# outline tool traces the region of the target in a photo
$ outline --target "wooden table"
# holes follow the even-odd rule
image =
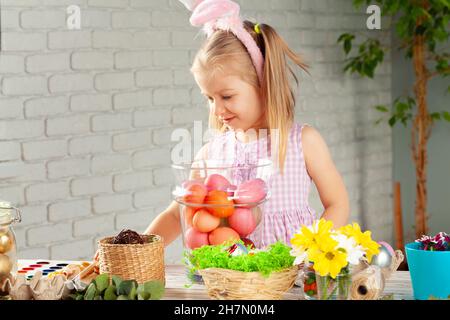
[[[190,287],[186,289],[185,285],[190,284],[186,274],[186,270],[184,266],[180,265],[166,265],[166,287],[164,300],[205,300],[209,299],[204,285],[200,284],[194,284]],[[383,295],[389,295],[393,294],[395,300],[413,300],[413,294],[409,271],[395,271],[386,282],[385,289]],[[285,295],[284,299],[289,300],[303,300],[302,292],[299,287],[295,286]]]
[[[188,288],[185,286],[191,284],[187,277],[187,270],[185,266],[181,265],[166,265],[165,274],[166,272],[166,286],[164,300],[206,300],[210,299],[207,294],[206,287],[202,284],[193,284]],[[383,296],[393,294],[395,300],[414,300],[413,295],[409,271],[396,271],[391,276],[386,283]],[[284,297],[285,300],[304,300],[300,287],[294,286]],[[18,260],[19,269],[40,260]],[[52,266],[60,262],[71,263],[81,263],[81,261],[56,261],[48,260]]]

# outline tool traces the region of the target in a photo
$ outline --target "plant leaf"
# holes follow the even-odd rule
[[[125,280],[123,281],[122,281],[117,289],[120,296],[121,295],[129,296],[133,289],[137,287],[136,284],[136,282],[132,280]]]
[[[446,111],[444,111],[443,113],[442,111],[442,116],[446,121],[450,122],[450,112]]]
[[[387,107],[383,105],[378,105],[374,107],[377,108],[375,109],[381,112],[387,112],[389,111]]]
[[[138,289],[137,287],[138,300],[149,300],[151,296],[151,294],[150,293],[145,291],[144,284],[139,284]]]
[[[116,290],[117,288],[113,285],[111,285],[105,290],[104,295],[104,300],[115,300],[117,299]]]
[[[133,285],[130,292],[128,296],[130,300],[135,300],[137,295],[137,287],[134,285]]]
[[[95,278],[95,282],[96,286],[98,292],[101,293],[108,288],[110,280],[108,274],[104,273],[105,274],[101,274]]]
[[[97,294],[97,290],[96,286],[94,282],[92,282],[88,287],[86,291],[84,296],[84,300],[93,300]]]
[[[116,288],[118,288],[123,280],[119,277],[114,275],[112,277],[112,282]]]
[[[395,124],[397,120],[395,116],[392,116],[389,120],[389,122],[388,120],[390,126],[393,127]]]
[[[432,119],[432,120],[436,121],[434,120],[441,120],[441,114],[438,112],[433,112],[435,113],[431,113],[430,116]]]
[[[162,298],[165,290],[164,285],[161,281],[153,280],[155,281],[149,281],[144,284],[144,291],[150,294],[150,299],[153,300],[158,300]]]

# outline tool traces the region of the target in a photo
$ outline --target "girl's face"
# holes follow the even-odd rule
[[[237,76],[218,73],[213,77],[206,77],[199,74],[195,74],[195,79],[203,95],[208,99],[210,111],[229,128],[233,130],[243,130],[244,132],[252,128],[257,129],[265,127],[265,119],[260,96],[257,89]]]

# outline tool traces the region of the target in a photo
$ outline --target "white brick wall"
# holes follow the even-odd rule
[[[191,126],[194,120],[207,121],[207,110],[189,71],[190,63],[203,38],[188,22],[189,14],[178,0],[1,0],[2,50],[0,54],[0,198],[11,201],[23,209],[23,222],[16,226],[20,258],[89,259],[94,254],[97,239],[127,228],[143,231],[153,218],[170,203],[174,178],[169,166],[171,146],[170,133],[174,128]],[[364,9],[358,14],[352,9],[350,0],[239,0],[244,15],[273,25],[296,51],[300,52],[311,66],[311,76],[301,76],[296,119],[316,126],[329,144],[331,152],[349,190],[352,208],[352,217],[371,229],[377,239],[392,240],[391,213],[391,131],[387,125],[372,125],[379,115],[369,109],[374,104],[390,102],[390,61],[386,62],[373,81],[342,74],[342,49],[335,43],[339,34],[348,30],[365,31]],[[64,22],[66,6],[78,3],[82,10],[82,30],[67,30]],[[166,262],[180,262],[182,249],[180,239],[166,250]],[[320,212],[321,207],[317,192],[313,190],[310,203]]]

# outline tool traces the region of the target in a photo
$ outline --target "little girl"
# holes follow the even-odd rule
[[[264,247],[278,240],[289,244],[292,236],[303,224],[310,225],[317,217],[308,204],[308,197],[311,181],[316,186],[325,210],[321,217],[332,221],[335,228],[346,225],[349,215],[349,202],[347,192],[342,179],[333,162],[326,144],[320,134],[313,127],[294,122],[294,111],[295,99],[290,83],[290,74],[298,82],[294,74],[287,64],[288,57],[301,69],[306,70],[306,66],[301,60],[287,45],[271,26],[264,24],[255,24],[249,21],[242,22],[239,16],[239,5],[229,0],[183,1],[193,13],[190,20],[193,25],[203,25],[208,37],[195,57],[191,71],[203,95],[209,100],[209,127],[219,129],[222,133],[209,141],[199,152],[196,159],[218,159],[223,157],[228,144],[235,145],[234,163],[238,165],[258,158],[271,142],[278,144],[277,168],[269,182],[271,197],[262,207],[264,218],[258,230],[249,237],[257,247]],[[175,201],[153,220],[145,232],[147,234],[160,234],[165,240],[165,245],[171,244],[181,233],[179,206]],[[270,140],[260,136],[261,129],[267,129]],[[250,136],[250,131],[258,133]]]

